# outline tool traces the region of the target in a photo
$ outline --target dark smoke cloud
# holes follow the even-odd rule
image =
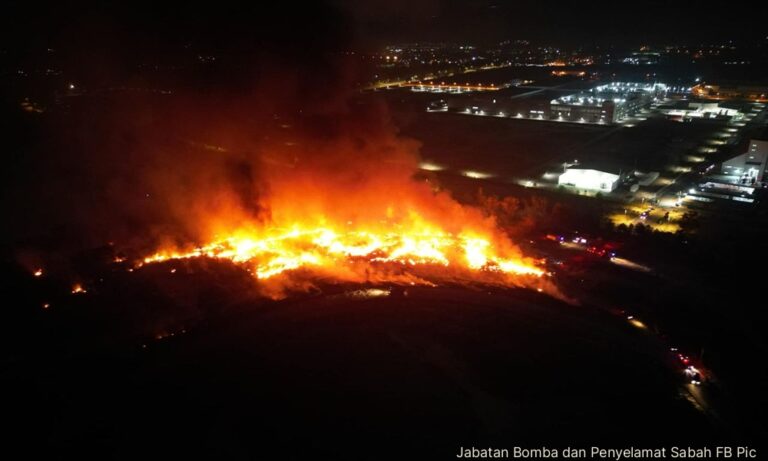
[[[19,46],[21,60],[30,59],[36,46],[51,47],[65,72],[84,90],[73,95],[61,90],[43,114],[32,120],[11,104],[9,115],[21,128],[12,139],[19,156],[3,186],[3,209],[12,224],[4,229],[3,241],[15,245],[69,250],[101,245],[109,241],[136,246],[151,246],[166,238],[195,241],[214,214],[256,223],[272,217],[265,198],[272,192],[263,170],[300,168],[336,174],[349,184],[364,184],[361,171],[370,167],[361,158],[387,155],[398,161],[396,151],[411,159],[416,146],[397,138],[382,104],[359,104],[353,100],[357,69],[339,51],[351,48],[354,39],[348,13],[336,6],[317,3],[298,10],[292,6],[272,6],[268,12],[255,3],[249,6],[218,4],[215,8],[190,6],[183,9],[155,5],[107,6],[96,4],[59,5],[56,10],[33,19],[25,17],[15,27],[33,26],[45,33]],[[213,56],[216,61],[200,63],[200,57]],[[19,14],[26,11],[23,5],[14,6]]]

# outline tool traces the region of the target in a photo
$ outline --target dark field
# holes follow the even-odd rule
[[[243,302],[206,317],[178,336],[148,341],[146,349],[128,343],[60,355],[55,346],[35,363],[12,363],[5,368],[6,393],[13,398],[5,416],[15,421],[14,430],[34,435],[39,442],[28,449],[28,454],[49,451],[57,457],[94,455],[119,459],[155,456],[253,457],[266,452],[283,452],[282,459],[301,459],[308,455],[348,459],[411,458],[418,455],[444,459],[454,456],[459,446],[559,446],[576,442],[611,444],[713,442],[710,423],[677,393],[677,379],[666,366],[663,347],[652,337],[615,318],[586,307],[571,306],[528,291],[491,292],[454,288],[393,290],[389,297],[362,300],[337,288],[330,294],[277,302]]]
[[[421,154],[424,159],[456,170],[474,170],[495,175],[503,179],[542,174],[549,164],[559,161],[569,149],[587,142],[605,132],[609,128],[580,126],[553,123],[485,117],[457,114],[425,113],[413,117],[402,124],[402,133],[423,142]]]
[[[696,121],[688,123],[671,121],[658,117],[652,117],[644,121],[637,122],[636,126],[614,130],[605,136],[573,151],[574,156],[597,166],[620,169],[637,169],[643,171],[659,171],[664,173],[666,168],[674,163],[683,161],[683,155],[687,153],[696,154],[696,147],[707,146],[706,142],[711,139],[717,139],[714,135],[725,128],[725,122]]]

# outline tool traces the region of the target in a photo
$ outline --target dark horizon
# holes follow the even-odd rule
[[[484,46],[506,40],[529,40],[548,45],[576,47],[633,47],[644,45],[718,43],[732,41],[745,45],[763,46],[768,38],[753,3],[735,2],[714,12],[704,8],[690,8],[687,4],[655,1],[640,4],[590,3],[587,8],[583,3],[570,1],[554,5],[548,2],[505,3],[500,1],[434,0],[354,2],[349,0],[330,0],[309,5],[288,3],[268,6],[231,2],[218,3],[215,7],[190,5],[183,7],[136,2],[126,5],[104,5],[97,2],[63,2],[44,8],[24,2],[15,2],[6,8],[0,33],[0,49],[10,53],[53,47],[109,48],[116,53],[139,51],[157,53],[191,44],[199,50],[244,52],[262,46],[279,45],[282,49],[312,51],[323,47],[335,51],[374,48],[393,43],[426,42],[466,43]]]

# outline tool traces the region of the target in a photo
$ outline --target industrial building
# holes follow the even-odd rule
[[[586,123],[612,124],[632,115],[641,109],[649,106],[656,99],[666,94],[667,89],[666,85],[657,83],[652,84],[621,82],[616,82],[598,86],[589,91],[560,97],[551,101],[550,106],[550,119],[560,121],[566,121]]]
[[[592,169],[570,168],[558,177],[558,185],[574,187],[580,189],[604,192],[610,192],[614,190],[618,187],[620,179],[620,175],[615,174]]]
[[[668,118],[676,120],[707,119],[728,119],[739,120],[743,118],[744,114],[738,109],[734,107],[729,107],[723,104],[717,102],[701,101],[677,101],[667,104],[658,107],[659,112],[665,114]]]
[[[761,183],[766,179],[765,172],[768,161],[768,139],[751,139],[746,152],[723,162],[720,174],[713,174],[706,176],[702,182],[688,192],[689,198],[696,200],[711,201],[715,199],[733,200],[739,202],[754,203],[757,198],[757,192],[761,187]]]
[[[712,202],[716,199],[747,203],[754,203],[756,200],[756,194],[757,188],[750,186],[741,185],[722,182],[716,175],[707,177],[708,181],[705,181],[699,184],[694,188],[690,189],[687,195],[689,199],[706,202]]]
[[[746,184],[751,185],[764,181],[766,165],[768,158],[768,140],[752,139],[749,144],[747,152],[723,162],[722,169],[723,174],[733,177],[734,181],[740,184]]]
[[[647,50],[641,50],[633,53],[622,60],[623,63],[635,65],[645,65],[658,64],[661,57],[661,53]]]

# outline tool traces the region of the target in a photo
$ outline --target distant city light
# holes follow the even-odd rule
[[[446,168],[440,165],[428,162],[423,162],[419,164],[419,168],[423,170],[430,171],[442,171]]]
[[[486,179],[492,177],[493,175],[486,173],[476,171],[468,170],[467,170],[462,172],[462,176],[463,175],[470,178],[477,179]]]

